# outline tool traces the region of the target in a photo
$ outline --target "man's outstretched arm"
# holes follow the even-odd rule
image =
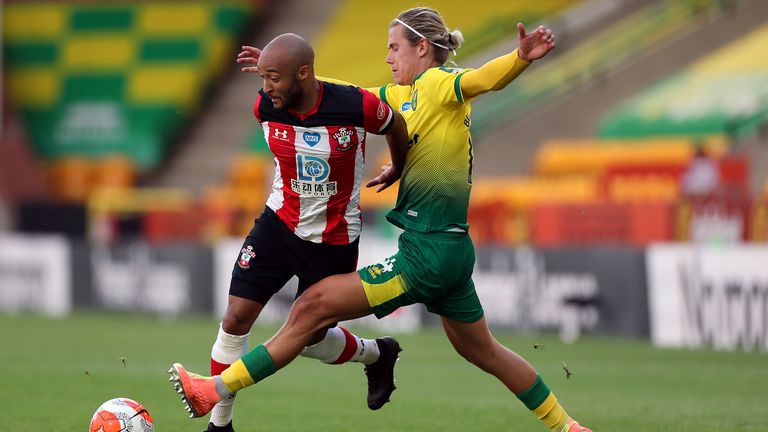
[[[461,88],[464,99],[469,99],[488,92],[502,89],[518,76],[535,60],[542,58],[555,47],[554,36],[549,28],[538,26],[533,32],[527,33],[523,24],[517,23],[519,47],[511,53],[496,58],[488,62],[479,68],[465,72],[460,79]]]

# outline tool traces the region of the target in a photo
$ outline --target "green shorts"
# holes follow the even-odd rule
[[[470,323],[475,322],[483,317],[484,313],[471,278],[475,261],[475,253],[470,237],[463,233],[423,233],[406,231],[399,236],[397,253],[381,262],[358,270],[369,303],[375,315],[380,319],[402,306],[418,303],[423,303],[429,311],[454,320]]]

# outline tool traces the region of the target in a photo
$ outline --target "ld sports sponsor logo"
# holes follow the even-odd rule
[[[330,167],[326,160],[317,157],[300,154],[296,155],[297,179],[291,179],[291,189],[302,197],[328,197],[334,195],[338,192],[337,187],[337,181],[330,182],[326,181],[330,174]]]

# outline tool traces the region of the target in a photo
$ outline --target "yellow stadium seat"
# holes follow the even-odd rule
[[[132,161],[124,156],[114,155],[116,156],[107,157],[95,163],[95,186],[100,188],[104,187],[111,188],[126,188],[133,187],[136,182],[136,168]]]
[[[62,201],[71,202],[85,202],[89,195],[93,187],[94,173],[92,164],[88,159],[77,157],[67,157],[53,163],[50,172],[50,184],[55,196]]]
[[[625,164],[684,164],[688,162],[695,150],[696,141],[686,138],[661,138],[655,139],[612,141],[588,140],[557,140],[548,142],[541,146],[534,157],[534,174],[540,176],[579,175],[598,175],[610,165]],[[725,140],[720,137],[713,137],[704,143],[709,154],[716,157],[724,154],[726,150]]]

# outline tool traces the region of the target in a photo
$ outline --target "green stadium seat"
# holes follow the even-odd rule
[[[768,87],[768,57],[765,50],[768,45],[768,25],[763,25],[742,38],[715,51],[692,64],[679,74],[662,80],[643,90],[630,100],[620,105],[602,118],[599,136],[615,138],[659,136],[725,136],[736,138],[752,132],[768,121],[768,99],[762,90]]]

